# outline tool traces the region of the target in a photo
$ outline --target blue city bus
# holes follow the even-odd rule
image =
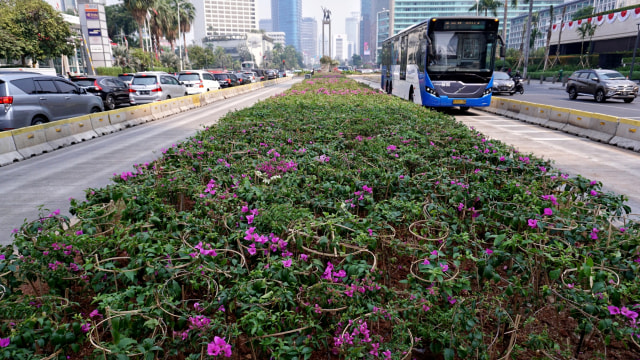
[[[471,107],[481,107],[490,105],[496,49],[499,45],[500,56],[504,57],[505,45],[498,32],[498,18],[472,16],[474,17],[435,17],[416,24],[385,40],[382,46],[382,65],[381,88],[388,93],[428,107],[450,107],[457,106],[466,111]]]

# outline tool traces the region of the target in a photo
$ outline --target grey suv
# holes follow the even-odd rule
[[[576,99],[578,95],[592,95],[597,102],[604,102],[610,98],[621,99],[626,103],[630,103],[637,97],[638,91],[638,85],[635,83],[626,79],[623,75],[614,70],[590,69],[580,70],[573,73],[568,79],[566,87],[570,99]]]
[[[103,104],[102,99],[89,93],[85,90],[63,78],[35,73],[19,72],[0,72],[0,130],[9,130],[88,114],[103,111]]]
[[[141,72],[135,74],[131,82],[129,90],[130,94],[130,101],[131,105],[136,105],[150,103],[157,101],[180,97],[188,94],[183,83],[177,80],[174,76],[161,72]]]

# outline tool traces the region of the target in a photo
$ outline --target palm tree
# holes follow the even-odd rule
[[[186,39],[186,34],[191,30],[191,26],[195,18],[195,9],[194,5],[190,2],[185,0],[176,0],[180,2],[180,15],[179,13],[180,21],[180,29],[182,32],[183,40],[183,44],[185,51],[185,58],[188,63],[188,57]]]
[[[140,46],[144,51],[144,43],[142,40],[143,33],[142,31],[148,10],[153,6],[154,0],[124,0],[123,4],[127,10],[131,13],[138,26],[138,31],[140,42]]]
[[[589,67],[588,56],[585,62],[583,53],[584,47],[584,41],[585,37],[589,36],[590,40],[594,35],[598,25],[592,22],[584,22],[581,26],[576,29],[576,31],[579,35],[581,39],[580,65],[583,67]]]
[[[470,13],[471,11],[476,12],[480,12],[484,11],[485,16],[487,16],[490,10],[493,16],[497,16],[497,8],[498,8],[503,5],[503,3],[497,0],[481,0],[477,2],[476,3],[476,4],[469,9]]]
[[[169,19],[172,15],[172,8],[166,0],[161,0],[156,2],[152,17],[150,21],[150,31],[154,41],[156,45],[156,60],[158,57],[157,49],[158,50],[161,38],[164,36],[164,30]]]
[[[506,41],[507,22],[508,8],[508,1],[505,0],[504,3],[503,27],[502,32],[502,37],[503,41]],[[511,7],[515,9],[518,7],[518,0],[511,0]],[[525,3],[529,1],[527,0],[526,0]]]

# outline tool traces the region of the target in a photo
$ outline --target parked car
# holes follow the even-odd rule
[[[222,88],[225,88],[231,86],[231,80],[228,74],[222,73],[217,73],[215,74],[214,75],[215,79],[218,80],[219,83]]]
[[[230,86],[235,86],[242,85],[242,83],[235,74],[231,73],[227,73],[228,76],[230,80]]]
[[[128,85],[130,85],[135,73],[122,73],[117,76],[119,80],[123,81],[124,82]]]
[[[184,84],[186,88],[188,94],[195,94],[202,93],[214,90],[220,89],[220,85],[213,75],[207,71],[201,70],[190,70],[178,73],[178,80]]]
[[[135,105],[144,104],[183,96],[187,94],[186,87],[173,76],[169,74],[161,72],[141,72],[135,74],[130,85],[130,104]]]
[[[494,94],[505,93],[512,95],[515,93],[515,81],[510,77],[508,73],[499,71],[495,71],[493,74],[493,82],[492,91]]]
[[[108,110],[112,110],[116,108],[117,105],[128,104],[130,103],[129,94],[129,88],[127,84],[117,78],[109,76],[89,76],[85,77],[73,77],[69,80],[81,87],[86,89],[88,92],[100,97],[104,104],[104,108]]]
[[[88,114],[103,111],[103,101],[98,97],[89,93],[84,89],[69,81],[60,77],[44,75],[37,73],[19,72],[0,72],[0,130],[9,130]]]
[[[272,70],[273,69],[269,69],[265,71],[265,80],[270,80],[275,79],[277,78],[277,74],[276,71]]]
[[[250,76],[244,73],[240,72],[234,74],[238,77],[239,81],[240,79],[242,80],[242,84],[248,84],[252,82]]]
[[[266,80],[265,77],[265,70],[261,69],[253,69],[251,70],[257,74],[257,81],[262,81]]]
[[[604,102],[610,98],[621,99],[626,103],[630,103],[638,96],[638,84],[625,78],[622,74],[613,70],[593,69],[577,70],[567,79],[566,90],[571,100],[576,99],[578,95],[593,95],[596,102]]]
[[[242,73],[247,76],[251,83],[259,81],[257,73],[256,73],[252,71],[246,71]]]

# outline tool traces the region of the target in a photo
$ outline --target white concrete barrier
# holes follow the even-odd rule
[[[43,125],[36,125],[13,130],[10,132],[12,135],[15,143],[16,149],[23,158],[29,158],[33,156],[52,151],[54,150],[47,142],[45,132]]]
[[[127,108],[127,122],[126,120],[127,127],[134,126],[151,121],[155,120],[152,114],[151,109],[151,104],[144,104],[142,105],[138,105]]]
[[[628,119],[624,118],[620,118],[615,136],[611,139],[609,143],[623,148],[630,149],[636,151],[640,151],[640,121],[636,120]]]
[[[73,142],[77,143],[88,140],[98,137],[98,135],[93,129],[91,123],[91,119],[90,115],[83,115],[85,116],[76,117],[64,120],[70,125],[71,132],[71,136],[76,140]]]
[[[76,143],[78,141],[73,135],[71,127],[69,123],[68,119],[42,124],[45,131],[45,137],[48,144],[54,149],[56,149]]]
[[[16,161],[19,161],[25,158],[17,151],[12,132],[8,131],[4,132],[0,132],[0,166],[8,165]]]
[[[594,130],[595,124],[598,124],[603,121],[617,124],[617,118],[611,116],[571,109],[569,113],[568,121],[567,125],[563,128],[563,131],[576,135],[586,137],[595,140],[608,143],[613,138],[614,134],[609,134],[598,130]]]
[[[102,112],[98,113],[90,114],[92,129],[100,136],[118,131],[115,127],[110,124],[109,113],[107,112]]]
[[[108,112],[109,120],[110,124],[114,127],[115,130],[121,130],[127,127],[127,110],[125,109],[119,109],[117,110],[113,110]]]
[[[544,125],[547,127],[552,128],[557,130],[561,130],[565,127],[568,122],[569,114],[569,110],[567,109],[551,106],[549,115],[548,119],[549,121]]]

